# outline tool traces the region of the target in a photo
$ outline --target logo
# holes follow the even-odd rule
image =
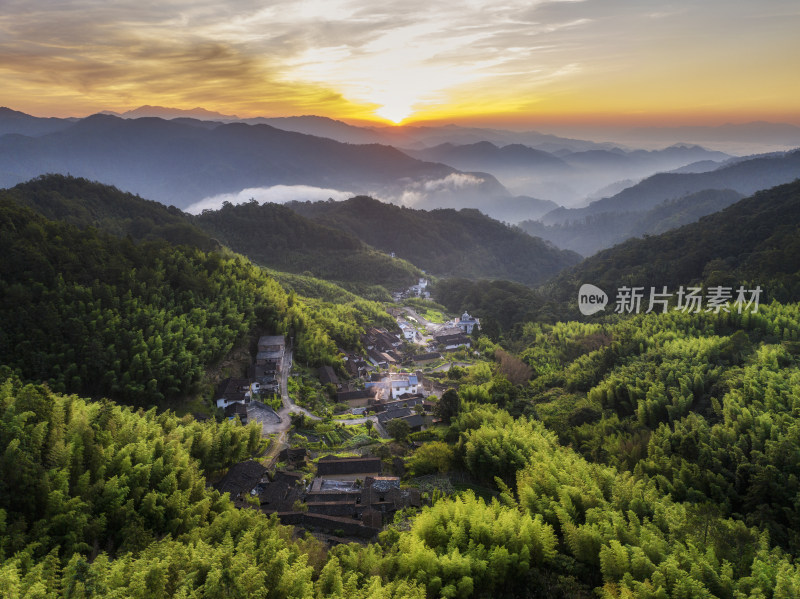
[[[579,288],[578,303],[579,310],[582,314],[588,316],[603,310],[608,302],[608,297],[604,291],[591,284],[584,284]]]

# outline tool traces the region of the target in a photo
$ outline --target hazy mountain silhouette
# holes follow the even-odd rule
[[[620,285],[655,286],[660,291],[665,284],[674,293],[680,285],[686,286],[703,282],[709,285],[725,285],[735,288],[742,283],[753,289],[758,284],[766,291],[761,302],[795,300],[800,292],[800,260],[800,180],[759,192],[699,221],[662,234],[639,239],[632,239],[597,254],[559,275],[547,287],[559,302],[574,301],[580,285],[587,282],[597,285],[612,296]]]
[[[191,109],[181,109],[158,106],[145,105],[135,109],[124,112],[120,114],[109,113],[123,118],[134,119],[151,117],[164,119],[187,118],[225,122],[240,121],[239,117],[232,115],[226,115],[199,107]]]
[[[70,125],[63,130],[38,137],[6,136],[0,138],[0,185],[9,186],[48,172],[77,175],[100,181],[165,203],[183,207],[205,197],[239,191],[244,188],[278,185],[304,185],[351,190],[355,192],[370,191],[401,194],[409,184],[445,180],[448,176],[460,174],[456,169],[440,164],[426,163],[412,158],[389,146],[344,144],[333,140],[281,130],[267,125],[227,124],[212,127],[155,118],[124,119],[107,115],[94,115]],[[504,195],[507,191],[488,175],[475,181],[473,193]]]
[[[511,144],[500,147],[488,141],[483,141],[474,144],[458,145],[447,143],[421,150],[404,150],[410,155],[421,160],[441,162],[462,170],[495,171],[499,174],[509,171],[515,172],[521,168],[540,170],[547,173],[565,174],[572,171],[564,161],[550,153],[535,149],[519,144]]]
[[[499,146],[487,141],[472,144],[458,145],[448,143],[420,150],[403,150],[418,159],[440,162],[459,169],[491,173],[513,193],[533,196],[573,206],[584,198],[621,180],[640,179],[658,172],[666,171],[702,160],[722,161],[731,158],[726,154],[707,150],[698,146],[678,145],[656,151],[637,150],[631,151],[615,147],[591,149],[575,152],[563,148],[555,154],[520,144]]]
[[[583,220],[553,225],[546,225],[536,220],[527,220],[519,223],[520,228],[532,235],[540,237],[562,248],[575,251],[585,256],[589,256],[602,249],[607,248],[633,237],[662,233],[671,229],[696,221],[703,216],[717,212],[743,198],[743,194],[730,190],[704,190],[678,199],[668,200],[645,212],[605,212],[587,216]]]
[[[74,123],[75,119],[47,118],[36,117],[5,107],[0,107],[0,136],[10,134],[17,134],[27,136],[38,136],[62,130],[68,127]]]
[[[331,118],[309,115],[303,116],[277,117],[272,118],[260,117],[242,120],[249,124],[266,124],[284,130],[330,138],[344,143],[363,144],[379,143],[384,144],[388,143],[388,139],[369,128],[354,126]]]
[[[800,127],[785,123],[758,122],[712,126],[650,127],[644,127],[617,132],[615,138],[626,143],[638,144],[645,141],[660,143],[691,142],[729,148],[729,152],[739,146],[751,153],[758,147],[778,149],[781,145],[785,148],[800,146]]]
[[[525,220],[538,219],[560,206],[554,202],[526,196],[511,196],[506,193],[499,196],[495,190],[491,190],[487,193],[474,193],[464,194],[461,189],[455,188],[447,191],[440,191],[435,194],[425,197],[413,203],[412,207],[416,209],[432,210],[440,208],[450,208],[455,209],[470,208],[479,210],[486,215],[496,220],[513,224]],[[475,173],[475,175],[493,177],[482,173]]]
[[[575,209],[559,208],[541,218],[545,224],[564,223],[570,221],[581,221],[588,216],[604,213],[644,212],[667,200],[671,200],[708,189],[729,189],[745,195],[791,181],[800,177],[800,150],[791,152],[739,160],[709,172],[697,173],[661,173],[651,176],[611,197],[598,200],[583,208]]]

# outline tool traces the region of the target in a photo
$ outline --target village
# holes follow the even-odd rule
[[[222,493],[228,493],[235,505],[277,515],[282,523],[300,526],[334,543],[373,538],[399,510],[421,507],[427,496],[416,486],[403,484],[404,461],[390,452],[392,441],[406,441],[412,448],[427,439],[425,431],[437,424],[436,402],[447,389],[440,379],[452,366],[462,364],[453,356],[468,356],[480,321],[466,313],[448,320],[442,311],[429,311],[424,314],[403,300],[428,297],[426,280],[421,279],[417,285],[394,297],[396,304],[387,309],[398,325],[394,331],[371,326],[361,337],[362,354],[341,350],[344,371],[338,373],[330,365],[311,370],[293,362],[290,338],[266,334],[259,338],[246,376],[225,378],[216,390],[215,404],[226,419],[261,423],[263,437],[270,442],[262,457],[235,464],[213,486]]]

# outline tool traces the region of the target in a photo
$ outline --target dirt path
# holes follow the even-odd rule
[[[291,426],[290,413],[303,413],[308,419],[318,421],[322,418],[313,414],[306,409],[296,405],[292,400],[288,392],[288,382],[293,360],[293,351],[290,344],[288,345],[284,355],[281,367],[281,398],[283,406],[277,413],[279,420],[278,422],[272,422],[262,423],[262,436],[266,437],[272,434],[277,434],[285,445],[286,436],[285,434]]]
[[[268,468],[278,461],[278,454],[284,449],[288,447],[286,440],[288,436],[288,429],[281,432],[272,442],[267,452],[263,455],[261,460],[262,464]]]

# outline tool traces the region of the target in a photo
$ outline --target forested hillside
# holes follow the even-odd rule
[[[465,311],[481,316],[481,332],[497,341],[503,332],[510,333],[514,327],[526,322],[536,321],[544,318],[543,312],[544,296],[539,292],[521,284],[502,280],[479,280],[475,281],[459,278],[449,278],[438,281],[433,290],[436,300],[453,312],[459,314]]]
[[[0,192],[1,195],[15,202],[29,207],[48,219],[61,221],[82,228],[92,227],[120,237],[128,236],[137,241],[162,239],[174,244],[190,245],[206,251],[218,248],[218,243],[192,224],[184,213],[173,206],[168,207],[160,203],[129,194],[110,186],[80,178],[52,174],[45,175]]]
[[[337,363],[336,343],[356,347],[363,324],[382,318],[382,309],[362,300],[341,305],[322,303],[309,306],[243,258],[158,242],[141,243],[48,220],[7,199],[1,199],[0,212],[0,318],[3,324],[0,340],[0,362],[13,368],[26,380],[47,381],[54,390],[76,392],[95,397],[108,397],[141,406],[195,394],[206,368],[223,357],[236,342],[257,329],[295,334],[298,356],[311,364]]]
[[[575,209],[560,208],[546,215],[542,220],[547,224],[579,220],[591,215],[604,213],[645,212],[668,200],[672,200],[709,189],[721,190],[728,189],[746,195],[778,185],[789,183],[800,177],[800,149],[785,153],[751,157],[728,164],[709,172],[695,173],[658,173],[610,197],[600,199],[583,208]]]
[[[129,236],[136,241],[166,240],[173,244],[184,244],[206,251],[217,249],[223,244],[257,263],[280,271],[303,274],[343,283],[363,295],[388,296],[386,289],[401,289],[414,284],[423,273],[404,260],[396,260],[367,246],[353,236],[302,217],[281,205],[267,203],[261,206],[254,202],[237,206],[227,204],[219,211],[206,211],[201,215],[194,217],[177,209],[124,192],[113,187],[84,179],[60,175],[46,175],[0,192],[1,196],[29,207],[47,218],[75,225],[82,229],[92,227],[119,237]]]
[[[587,459],[628,471],[677,501],[691,503],[706,519],[716,516],[729,517],[758,528],[768,541],[796,556],[800,548],[797,496],[798,464],[794,457],[798,431],[795,413],[800,381],[799,345],[800,313],[797,305],[774,304],[760,307],[758,312],[650,314],[603,324],[560,323],[556,325],[527,325],[523,338],[526,347],[519,356],[535,371],[528,402],[516,407],[541,419],[546,426]]]
[[[342,202],[294,202],[286,205],[299,214],[352,234],[371,246],[396,255],[435,275],[474,278],[508,279],[528,285],[541,283],[564,268],[578,262],[579,256],[572,252],[559,250],[537,238],[531,237],[520,230],[505,225],[471,209],[456,210],[448,209],[425,211],[396,206],[362,196]]]
[[[198,226],[235,251],[244,254],[257,263],[277,270],[298,273],[307,273],[313,276],[355,285],[381,285],[392,290],[399,290],[415,284],[423,274],[418,268],[403,260],[392,258],[367,246],[354,235],[304,217],[284,206],[271,203],[259,205],[255,200],[245,204],[235,205],[228,204],[216,211],[205,211],[192,219]]]
[[[635,398],[650,384],[684,395],[684,379],[696,374],[688,388],[704,393],[720,383],[724,395],[721,410],[712,403],[706,427],[702,416],[682,417],[680,410],[652,411],[656,431],[639,457],[624,428],[628,407],[608,401],[607,389],[626,359],[642,354],[647,339],[672,355],[674,323],[654,316],[604,331],[569,324],[553,330],[535,330],[537,350],[550,353],[525,356],[538,370],[530,400],[545,422],[512,416],[497,406],[503,377],[462,387],[460,413],[454,417],[448,435],[456,439],[454,458],[477,477],[497,485],[500,496],[489,503],[470,494],[436,500],[401,529],[390,525],[375,545],[344,544],[327,551],[315,539],[293,540],[290,530],[254,510],[235,510],[230,502],[204,487],[199,474],[251,450],[252,436],[244,429],[221,446],[215,441],[237,431],[217,430],[166,414],[133,413],[107,403],[88,402],[8,381],[0,387],[2,484],[15,493],[1,493],[4,562],[0,570],[0,588],[17,596],[104,596],[169,597],[198,592],[206,596],[323,597],[529,597],[552,598],[625,597],[795,597],[800,590],[800,572],[793,563],[796,541],[793,508],[796,461],[784,459],[795,430],[790,417],[797,376],[796,359],[762,333],[757,319],[745,336],[765,345],[756,350],[721,354],[721,361],[743,359],[750,363],[722,380],[688,362],[677,378],[654,364],[651,377],[637,384]],[[620,356],[620,366],[607,359],[608,372],[591,367],[605,350],[586,338],[600,333],[620,336],[605,352]],[[712,320],[706,342],[687,332],[686,351],[725,345],[727,337],[715,338]],[[562,445],[547,426],[554,425],[563,440],[578,435],[583,456]],[[561,372],[572,380],[597,378],[567,392]],[[797,334],[797,310],[784,311]],[[566,400],[567,393],[583,398],[584,408]],[[786,374],[775,374],[771,360],[784,365]],[[649,406],[641,409],[633,426],[648,413]],[[733,445],[739,453],[714,452]],[[530,401],[518,395],[513,408]]]

